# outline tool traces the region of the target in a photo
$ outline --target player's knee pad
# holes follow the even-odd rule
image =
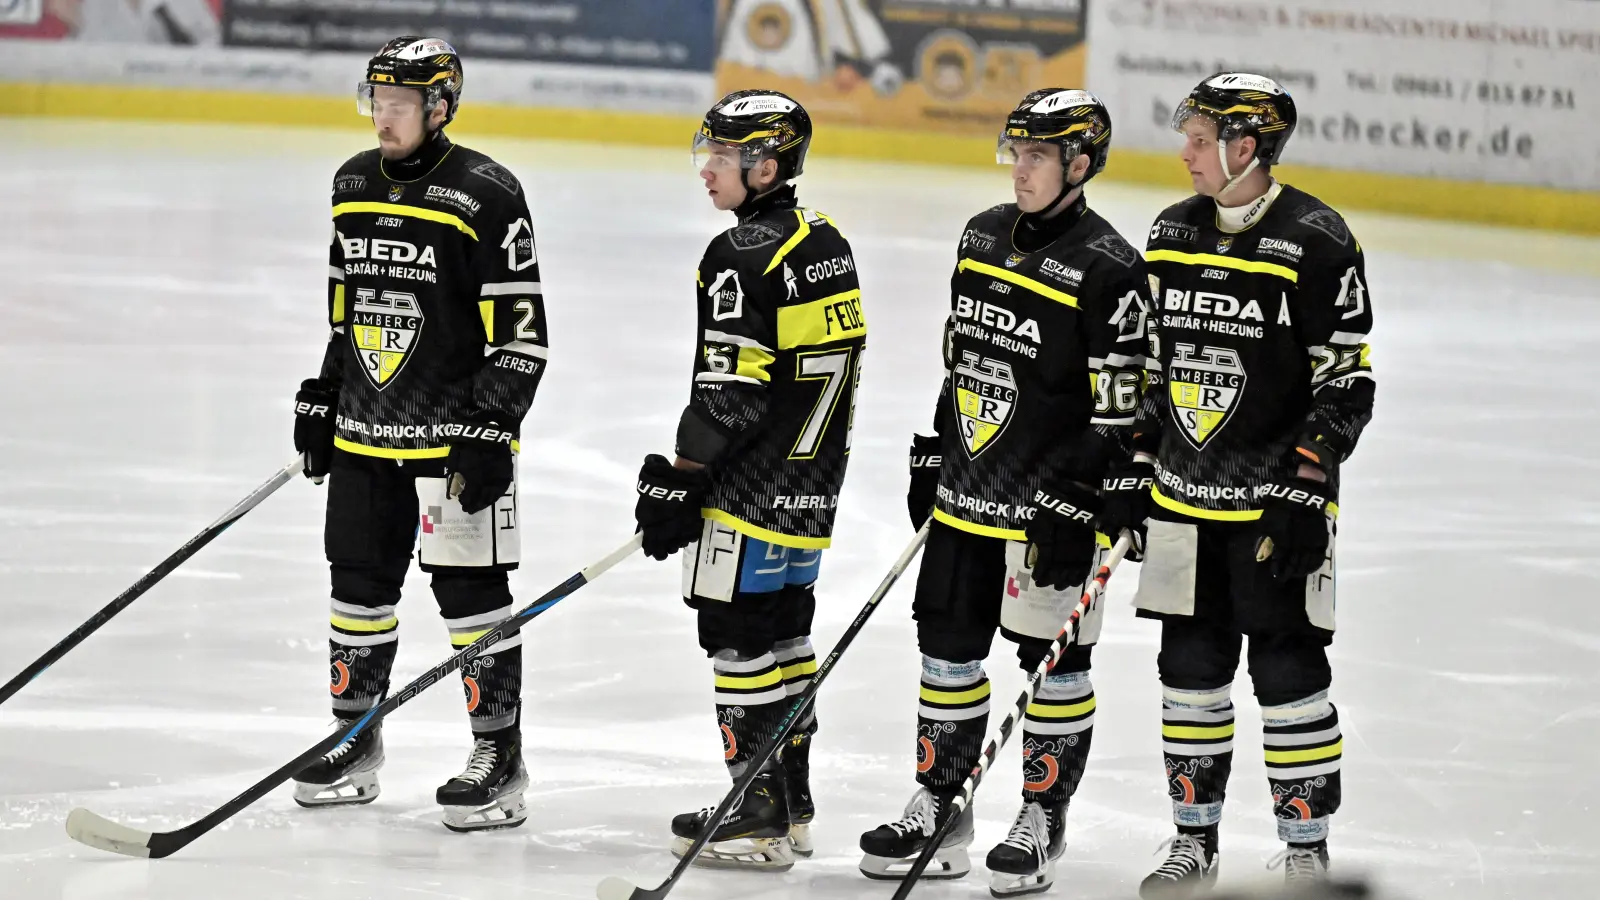
[[[330,564],[331,596],[336,601],[353,607],[372,608],[394,607],[399,601],[406,571],[405,564],[353,564],[336,562]]]
[[[939,623],[917,621],[918,647],[925,659],[946,660],[981,660],[987,657],[992,641],[993,632],[973,631],[940,627]]]
[[[472,644],[489,633],[516,612],[510,592],[506,572],[492,569],[468,569],[450,568],[435,571],[432,581],[434,595],[449,632],[452,647],[459,650]],[[510,638],[496,642],[485,650],[483,656],[506,651],[522,646],[522,634],[518,632]]]
[[[1237,667],[1243,639],[1231,626],[1203,618],[1168,616],[1161,621],[1161,643],[1157,663],[1160,680],[1165,685],[1186,690],[1205,690],[1232,683]]]
[[[777,642],[775,614],[781,603],[781,592],[759,594],[736,593],[730,601],[715,601],[696,598],[691,601],[697,610],[697,624],[700,644],[710,657],[725,650],[751,658],[770,653]]]
[[[1332,675],[1326,648],[1318,635],[1296,634],[1251,635],[1248,655],[1249,669],[1258,702],[1264,707],[1288,705],[1307,697],[1326,692],[1331,685]]]
[[[808,639],[811,633],[816,604],[813,584],[787,585],[782,589],[774,624],[774,633],[779,642],[801,639]]]

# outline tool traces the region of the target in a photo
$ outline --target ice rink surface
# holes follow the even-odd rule
[[[458,681],[438,685],[388,720],[382,797],[366,808],[302,811],[283,788],[171,859],[156,862],[109,856],[69,841],[61,822],[78,804],[140,828],[173,829],[202,815],[327,734],[326,571],[321,555],[322,490],[298,479],[0,709],[0,899],[587,898],[606,873],[656,883],[669,869],[667,820],[726,792],[706,662],[678,594],[678,566],[630,559],[527,630],[528,823],[521,829],[462,837],[441,828],[432,789],[463,766],[469,741]],[[1345,731],[1345,806],[1333,823],[1336,866],[1369,871],[1410,898],[1590,898],[1600,895],[1600,602],[1600,463],[1593,368],[1600,357],[1600,241],[1349,215],[1368,255],[1379,391],[1376,417],[1346,472],[1334,693]],[[342,159],[371,145],[363,133],[0,121],[0,383],[0,681],[11,676],[290,458],[291,396],[322,356],[329,178]],[[692,273],[708,239],[732,220],[707,204],[686,152],[488,139],[470,142],[515,170],[531,196],[552,334],[552,367],[523,431],[524,564],[512,585],[524,602],[603,554],[631,532],[632,478],[645,452],[669,452],[693,351]],[[814,161],[799,185],[803,202],[832,215],[855,246],[871,333],[849,477],[820,583],[817,647],[828,649],[910,536],[903,500],[907,435],[927,425],[938,386],[939,336],[956,242],[969,215],[1010,197],[1006,172]],[[818,856],[777,877],[692,870],[673,895],[688,900],[887,897],[891,889],[856,873],[858,833],[897,816],[912,787],[917,659],[906,580],[885,603],[820,695]],[[1093,760],[1071,812],[1055,897],[1131,897],[1171,826],[1160,761],[1155,627],[1127,608],[1138,567],[1118,572],[1094,674],[1099,700]],[[1238,750],[1223,835],[1224,883],[1258,878],[1276,844],[1248,678],[1240,672]],[[1015,815],[1020,777],[1014,744],[979,794],[975,872],[964,881],[919,887],[928,898],[987,897],[982,857]],[[423,578],[412,574],[395,685],[449,655],[446,635]],[[1177,195],[1096,182],[1090,201],[1140,247],[1153,216]],[[998,641],[990,663],[998,709],[1022,684],[1010,646]]]

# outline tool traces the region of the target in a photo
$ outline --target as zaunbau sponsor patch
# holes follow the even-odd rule
[[[481,203],[469,194],[458,189],[436,185],[428,187],[424,196],[425,200],[452,206],[471,215],[476,215],[481,207]]]

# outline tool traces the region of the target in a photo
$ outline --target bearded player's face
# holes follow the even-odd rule
[[[392,86],[375,86],[372,95],[372,117],[379,143],[380,154],[387,159],[403,159],[420,147],[426,135],[423,99],[419,91],[411,88]]]

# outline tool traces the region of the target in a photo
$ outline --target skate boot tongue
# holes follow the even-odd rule
[[[499,758],[498,749],[493,739],[477,738],[466,767],[454,780],[480,785],[485,781],[495,768]]]
[[[911,799],[899,820],[885,824],[860,836],[860,847],[864,855],[857,868],[867,877],[878,880],[901,880],[927,843],[950,816],[957,816],[922,877],[930,879],[960,878],[970,871],[971,864],[966,849],[973,840],[971,809],[955,809],[955,791],[936,793],[923,786]]]
[[[991,872],[991,895],[1000,897],[1043,892],[1053,884],[1055,861],[1061,855],[1064,845],[1064,822],[1066,806],[1047,807],[1036,801],[1025,801],[1006,839],[992,849],[987,858],[987,865]]]
[[[1192,896],[1215,882],[1217,875],[1217,863],[1213,840],[1201,835],[1180,833],[1160,844],[1155,853],[1169,850],[1168,857],[1140,884],[1140,897],[1144,900],[1165,900]]]
[[[1003,844],[1028,852],[1040,852],[1048,842],[1049,820],[1041,804],[1029,802],[1023,805],[1007,837]]]

